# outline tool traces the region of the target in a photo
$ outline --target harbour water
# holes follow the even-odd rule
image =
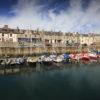
[[[17,74],[1,75],[0,78],[0,100],[100,100],[100,64],[95,64],[85,64],[77,65],[71,64],[73,65],[67,64],[69,65],[64,65],[63,68],[60,69],[44,70],[37,71],[33,70],[25,72],[15,73]]]

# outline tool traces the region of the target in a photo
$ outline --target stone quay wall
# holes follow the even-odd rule
[[[56,52],[58,54],[67,53],[71,53],[84,51],[88,51],[89,49],[92,50],[96,50],[100,51],[100,46],[88,46],[90,47],[86,46],[82,47],[74,46],[65,46],[61,45],[57,46],[42,46],[44,45],[38,46],[32,46],[31,44],[29,45],[23,46],[19,46],[18,43],[11,43],[13,44],[9,43],[5,43],[3,44],[4,43],[0,44],[0,57],[8,57],[6,56],[11,57],[15,57],[19,56],[17,57],[22,56],[35,56],[45,53],[50,53],[50,54],[54,52]]]

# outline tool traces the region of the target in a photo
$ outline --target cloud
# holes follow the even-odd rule
[[[89,5],[86,9],[85,12],[82,8],[82,0],[70,0],[70,4],[67,10],[63,9],[59,10],[59,14],[55,13],[55,9],[57,9],[56,5],[53,9],[52,7],[46,9],[46,8],[48,5],[48,3],[42,3],[38,2],[41,0],[19,0],[17,4],[12,6],[12,13],[15,13],[15,16],[10,18],[4,17],[0,17],[1,21],[0,24],[2,25],[7,24],[11,27],[16,28],[18,25],[21,28],[29,29],[31,25],[31,29],[36,29],[36,28],[48,30],[52,30],[51,29],[56,31],[71,32],[78,32],[82,33],[95,32],[100,32],[100,5],[99,7],[100,3],[99,0],[94,0],[96,1],[91,0],[90,4]],[[66,3],[66,9],[68,5]],[[50,0],[47,1],[50,3]],[[46,0],[42,0],[44,1]]]

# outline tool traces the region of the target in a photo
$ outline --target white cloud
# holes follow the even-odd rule
[[[16,14],[16,16],[12,18],[8,18],[6,17],[4,18],[0,17],[1,21],[0,24],[2,25],[7,24],[11,27],[15,27],[14,28],[18,26],[21,28],[25,28],[27,29],[31,27],[32,29],[41,28],[39,29],[51,30],[68,32],[68,31],[72,32],[77,31],[82,33],[93,32],[100,32],[100,7],[98,1],[92,1],[90,5],[87,9],[86,11],[82,11],[81,4],[82,3],[81,0],[77,0],[77,3],[75,0],[71,0],[70,3],[71,6],[70,7],[67,11],[61,11],[60,14],[58,14],[56,15],[53,10],[55,9],[50,9],[47,13],[45,17],[46,18],[43,18],[44,14],[43,16],[44,13],[41,12],[41,8],[42,9],[44,5],[36,5],[36,1],[34,0],[19,0],[18,4],[13,6],[12,8],[13,8],[11,12],[17,13]]]

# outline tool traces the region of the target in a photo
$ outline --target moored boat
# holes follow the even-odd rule
[[[79,61],[79,55],[75,53],[74,54],[70,54],[69,56],[71,61],[69,62],[76,63]]]
[[[80,53],[80,62],[86,63],[90,62],[90,58],[88,53]]]
[[[46,58],[42,59],[42,62],[43,64],[49,66],[47,65],[52,65],[53,64],[53,60],[49,57],[44,57]]]
[[[65,64],[66,63],[70,63],[71,62],[71,58],[69,54],[63,54],[64,59],[63,57],[63,63]]]
[[[61,63],[63,60],[63,55],[60,55],[56,57],[53,61],[56,63]]]
[[[89,53],[90,60],[93,61],[97,61],[98,59],[98,57],[96,53]]]
[[[27,60],[28,66],[31,67],[36,67],[37,58],[36,60],[36,58],[28,57]]]

